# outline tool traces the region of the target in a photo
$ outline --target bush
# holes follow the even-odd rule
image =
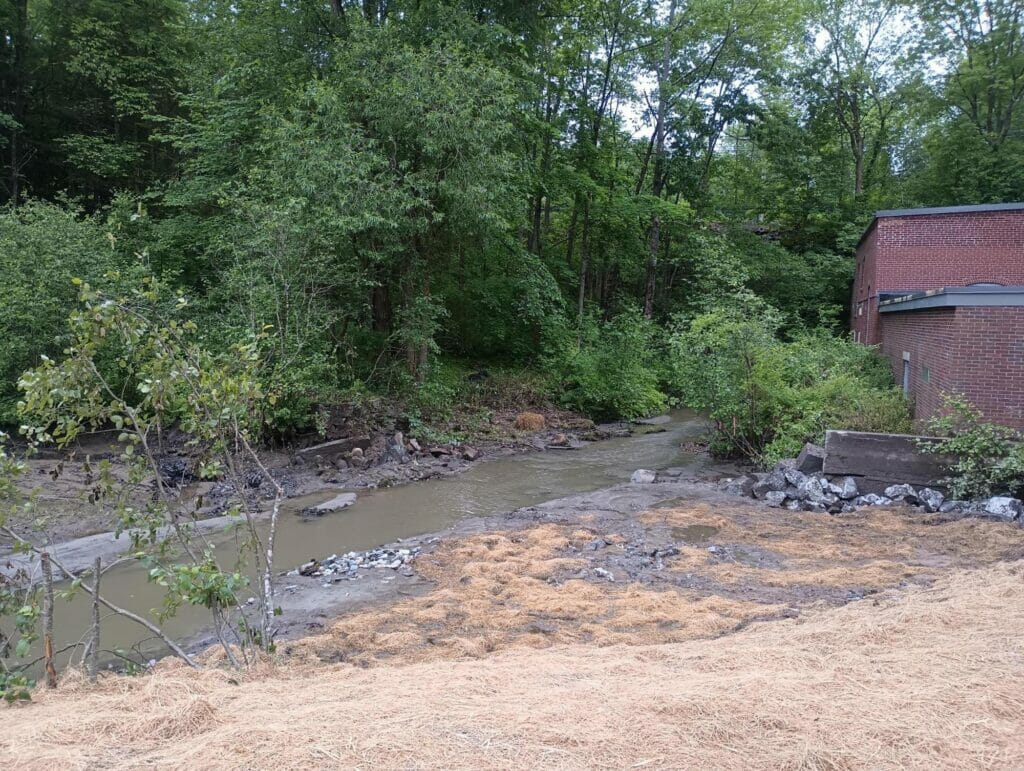
[[[787,343],[776,336],[780,320],[772,312],[749,315],[730,309],[708,312],[684,326],[670,338],[673,390],[687,406],[707,412],[716,425],[711,449],[719,456],[750,459],[765,466],[796,454],[806,441],[821,442],[827,429],[903,431],[910,427],[909,406],[892,383],[888,365],[875,351],[825,333],[806,333]]]
[[[924,450],[955,456],[957,460],[950,468],[950,477],[944,480],[954,497],[966,499],[990,497],[999,494],[1018,496],[1024,494],[1024,438],[1019,431],[985,421],[981,412],[960,395],[952,394],[945,397],[945,414],[929,421],[929,430],[945,438],[942,442],[922,444]]]
[[[604,323],[588,318],[580,335],[563,323],[548,329],[548,354],[545,358],[545,366],[552,379],[552,389],[563,406],[579,411],[596,419],[636,418],[654,414],[666,408],[666,396],[659,388],[659,369],[657,365],[657,328],[635,311],[628,311]]]
[[[79,278],[99,284],[107,272],[121,267],[121,261],[102,223],[75,210],[39,202],[28,202],[16,209],[8,209],[0,213],[0,273],[4,278],[4,298],[0,310],[0,424],[12,424],[16,421],[17,381],[22,372],[38,363],[41,355],[55,356],[63,350],[67,334],[66,321],[68,308],[73,305],[79,291],[71,279]]]

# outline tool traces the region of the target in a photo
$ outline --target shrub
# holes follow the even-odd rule
[[[985,421],[981,412],[960,395],[950,394],[945,397],[945,413],[929,422],[929,430],[945,438],[942,442],[921,444],[924,450],[948,454],[958,459],[949,469],[951,475],[944,481],[953,496],[966,499],[987,497],[998,494],[1024,495],[1024,436],[1012,429]]]
[[[701,315],[671,336],[671,380],[675,393],[691,408],[706,411],[715,424],[712,449],[717,455],[750,459],[765,466],[795,454],[806,441],[821,441],[827,429],[900,431],[910,428],[909,406],[892,383],[887,364],[875,351],[825,333],[806,333],[787,343],[776,336],[780,319],[772,313],[744,314],[735,309],[720,309]]]
[[[548,354],[545,358],[545,366],[552,379],[552,390],[564,406],[579,411],[596,419],[635,418],[653,414],[666,409],[666,396],[659,388],[659,372],[656,363],[656,328],[636,311],[628,311],[607,322],[600,322],[588,317],[579,336],[564,324],[548,330]]]
[[[106,272],[120,268],[120,260],[101,222],[72,209],[39,202],[28,202],[15,209],[8,209],[0,213],[0,273],[4,278],[4,298],[0,310],[0,424],[14,424],[16,420],[17,380],[24,370],[38,363],[41,355],[55,356],[61,352],[67,337],[66,316],[78,293],[71,279],[79,278],[100,284]]]

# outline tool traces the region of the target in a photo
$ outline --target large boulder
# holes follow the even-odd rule
[[[786,501],[786,494],[781,491],[768,491],[764,496],[764,500],[767,505],[774,508],[781,508]]]
[[[630,481],[635,484],[650,484],[655,482],[657,477],[656,473],[653,471],[645,469],[637,469],[631,476]]]
[[[989,516],[1007,521],[1019,520],[1024,512],[1024,504],[1018,499],[1009,497],[997,496],[988,499],[983,502],[983,512]]]
[[[810,474],[822,471],[825,457],[825,450],[820,446],[810,443],[806,443],[796,459],[795,468],[805,474]]]

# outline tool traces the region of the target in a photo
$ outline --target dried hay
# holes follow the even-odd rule
[[[520,531],[488,533],[442,542],[434,552],[417,560],[417,570],[438,587],[427,595],[391,606],[350,615],[337,622],[326,632],[287,646],[291,655],[308,660],[345,661],[365,665],[382,660],[408,662],[481,656],[516,645],[540,648],[571,642],[588,642],[600,645],[667,642],[713,636],[732,629],[742,622],[778,609],[763,604],[649,588],[635,583],[601,584],[575,577],[589,563],[585,558],[563,556],[571,544],[593,539],[593,532],[554,525],[544,525]]]
[[[364,670],[342,665],[307,664],[259,670],[232,684],[223,673],[160,665],[154,674],[137,678],[106,677],[93,689],[76,682],[55,692],[39,691],[33,704],[0,712],[0,766],[6,769],[141,766],[190,769],[254,767],[519,768],[652,767],[851,769],[1024,767],[1024,564],[1018,562],[951,574],[930,588],[919,587],[834,609],[819,609],[799,619],[759,624],[719,639],[634,647],[561,646],[542,651],[511,649],[482,660],[437,661]],[[169,730],[168,715],[185,716]]]
[[[755,583],[776,587],[816,586],[882,588],[893,586],[914,577],[933,578],[952,566],[976,567],[997,561],[1024,557],[1024,530],[1003,523],[972,518],[950,521],[901,508],[863,510],[853,515],[829,516],[812,513],[793,513],[754,507],[732,510],[701,503],[645,512],[640,518],[647,524],[683,528],[697,524],[717,528],[714,543],[747,546],[776,558],[780,564],[718,560],[704,548],[684,547],[678,557],[666,562],[674,572],[699,573],[723,584]]]

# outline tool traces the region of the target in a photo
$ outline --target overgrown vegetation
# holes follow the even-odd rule
[[[1024,492],[1024,436],[1018,431],[986,421],[980,411],[959,394],[948,394],[945,398],[945,411],[929,422],[929,429],[938,436],[945,437],[942,441],[922,443],[922,447],[926,450],[947,455],[955,459],[949,469],[950,475],[945,481],[953,497],[967,500],[999,495],[1021,496]]]
[[[731,309],[711,311],[683,324],[671,340],[674,385],[683,402],[707,412],[716,425],[712,449],[721,455],[752,459],[765,466],[796,454],[806,441],[821,442],[826,429],[901,431],[910,427],[909,408],[899,391],[893,386],[889,366],[875,351],[823,332],[800,332],[787,341],[778,337],[779,316],[767,311],[754,316]]]
[[[0,12],[0,138],[2,161],[0,259],[6,297],[0,315],[0,422],[15,426],[18,375],[67,345],[63,312],[74,297],[71,277],[122,294],[144,270],[192,297],[187,313],[206,349],[223,356],[241,341],[258,340],[261,388],[279,397],[260,411],[266,429],[281,436],[316,429],[319,415],[355,394],[405,401],[412,417],[428,420],[461,392],[439,384],[445,361],[525,373],[530,390],[542,379],[544,397],[600,417],[634,416],[663,408],[666,396],[690,392],[668,378],[667,333],[674,319],[692,320],[751,296],[775,316],[772,333],[793,341],[816,329],[842,330],[851,269],[851,248],[875,208],[1024,199],[1021,19],[1014,2],[854,0],[662,3],[631,0],[479,4],[470,0],[339,0],[269,4],[252,0],[84,0],[70,13],[56,0],[11,0]],[[760,454],[791,439],[773,436],[738,441]],[[828,386],[852,404],[855,387],[831,376]],[[772,414],[824,414],[825,408],[778,408]],[[791,436],[816,433],[816,416]]]

